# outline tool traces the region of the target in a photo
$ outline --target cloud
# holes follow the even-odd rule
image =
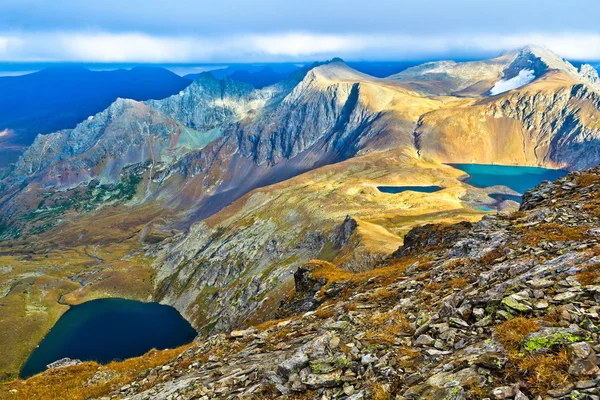
[[[0,34],[0,60],[11,61],[73,61],[96,62],[207,62],[307,60],[315,60],[339,56],[350,59],[380,59],[390,60],[406,58],[440,57],[458,54],[466,55],[493,54],[531,44],[543,45],[565,58],[580,60],[600,60],[600,33],[549,33],[465,35],[454,34],[444,35],[370,34],[324,34],[308,32],[289,32],[265,34],[239,34],[219,37],[186,35],[178,36],[161,36],[138,33],[72,32],[37,32],[20,34]]]
[[[7,128],[8,129],[0,130],[0,138],[10,136],[14,134],[14,131]]]

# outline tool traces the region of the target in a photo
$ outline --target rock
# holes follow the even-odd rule
[[[553,300],[558,302],[562,302],[569,301],[575,299],[578,295],[577,293],[571,292],[565,292],[560,294],[559,294],[554,297]]]
[[[549,307],[549,303],[545,300],[541,300],[535,303],[535,308],[538,309],[546,309]]]
[[[450,325],[459,328],[469,328],[469,324],[463,320],[459,318],[454,317],[450,317],[452,318],[449,318]]]
[[[291,391],[290,389],[282,384],[276,384],[275,386],[278,392],[283,395],[285,396],[289,394]]]
[[[600,368],[596,365],[592,359],[587,358],[585,359],[581,359],[573,361],[569,368],[568,372],[572,375],[577,377],[582,376],[595,376],[600,372]]]
[[[365,395],[363,391],[360,391],[348,397],[346,400],[363,400],[365,397]]]
[[[68,367],[78,365],[82,363],[82,361],[77,359],[63,358],[46,365],[48,366],[45,366],[49,369],[55,369]]]
[[[521,346],[525,351],[541,353],[542,352],[547,352],[556,347],[582,341],[588,339],[588,334],[576,325],[572,325],[568,328],[553,328],[543,327],[538,332],[534,332],[525,337]]]
[[[513,310],[521,312],[526,312],[531,311],[532,307],[524,302],[525,299],[520,296],[514,294],[507,297],[502,300],[502,304]]]
[[[329,345],[331,349],[335,349],[339,346],[340,342],[340,338],[337,336],[333,336],[330,341],[329,344]]]
[[[492,393],[495,399],[506,399],[511,398],[511,399],[516,395],[514,387],[508,386],[501,386],[503,387],[498,387],[493,390]]]
[[[552,280],[546,279],[534,279],[526,282],[528,283],[528,284],[531,288],[536,289],[544,289],[552,287],[556,283]]]
[[[351,396],[354,394],[355,390],[353,385],[345,385],[343,389],[345,395],[346,394],[347,396]]]
[[[517,392],[514,398],[514,400],[529,400],[528,396],[527,396],[524,394],[519,390],[517,390]]]
[[[303,352],[299,351],[291,357],[283,362],[279,364],[277,370],[279,374],[287,378],[293,373],[301,370],[309,365],[309,359],[307,355]]]
[[[250,329],[242,330],[235,330],[231,331],[230,336],[232,338],[240,338],[247,337],[251,335],[256,333],[256,329],[254,328],[248,328]]]
[[[431,336],[427,335],[421,335],[416,339],[415,344],[415,345],[422,346],[427,346],[431,345],[434,341],[434,340]]]
[[[595,379],[593,380],[589,380],[579,381],[575,383],[575,388],[578,389],[587,389],[600,386],[600,381],[599,379]]]
[[[310,389],[318,389],[324,387],[333,387],[340,386],[342,383],[341,379],[342,371],[338,369],[338,370],[325,374],[309,374],[306,378],[302,380],[302,383],[306,385]]]
[[[474,308],[472,314],[475,318],[477,320],[478,320],[482,319],[485,315],[485,310],[481,308]]]
[[[547,394],[552,397],[559,398],[568,395],[572,390],[574,386],[574,385],[571,384],[560,388],[553,389],[548,391]]]
[[[575,359],[584,359],[590,356],[591,352],[593,351],[589,344],[586,342],[576,342],[578,343],[574,343],[571,345],[572,353],[572,357]]]
[[[465,368],[454,373],[446,372],[441,372],[434,375],[421,384],[410,388],[404,393],[404,397],[414,398],[443,399],[448,399],[453,398],[454,392],[458,389],[479,383],[479,375],[476,369],[472,368]],[[451,381],[452,385],[448,385]]]
[[[364,365],[370,364],[376,362],[378,359],[378,357],[373,354],[368,353],[361,356],[361,364]]]
[[[472,364],[481,366],[485,367],[489,369],[502,369],[504,366],[507,360],[506,356],[502,353],[498,352],[486,352],[477,355],[473,360]]]

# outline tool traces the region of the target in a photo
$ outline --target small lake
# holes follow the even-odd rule
[[[435,186],[378,186],[377,189],[382,192],[387,193],[395,194],[400,193],[407,191],[419,192],[426,193],[432,193],[444,189],[443,187]]]
[[[522,194],[527,190],[532,189],[544,180],[553,181],[566,175],[568,171],[525,166],[511,166],[480,164],[448,164],[453,167],[462,170],[470,176],[465,182],[476,187],[483,188],[498,185],[506,186],[515,191]],[[508,199],[520,201],[518,197],[506,195],[501,195]]]
[[[196,332],[192,327],[174,308],[156,303],[150,303],[121,299],[100,299],[73,306],[62,316],[40,344],[32,353],[21,370],[20,377],[26,378],[45,370],[48,364],[65,357],[87,361],[94,361],[105,363],[118,359],[130,358],[142,355],[154,348],[159,349],[174,348],[190,342],[195,338]]]

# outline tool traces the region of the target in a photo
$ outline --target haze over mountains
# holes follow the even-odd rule
[[[12,264],[29,268],[31,256],[48,269],[25,277],[18,268],[7,272],[7,296],[13,306],[0,308],[0,313],[26,327],[30,324],[15,311],[34,304],[54,311],[34,315],[38,322],[25,341],[15,334],[6,339],[6,344],[21,340],[10,365],[0,363],[0,369],[12,372],[60,313],[62,305],[48,299],[53,296],[70,305],[94,298],[116,296],[158,301],[175,306],[198,330],[208,333],[274,317],[276,306],[293,284],[292,272],[309,259],[320,258],[352,271],[360,271],[396,250],[409,228],[433,221],[479,220],[484,213],[475,207],[491,200],[489,195],[506,189],[481,189],[463,183],[464,174],[447,163],[473,163],[539,166],[579,170],[600,164],[600,80],[593,68],[584,65],[576,67],[546,49],[533,46],[505,53],[491,60],[460,63],[449,61],[426,63],[382,79],[357,71],[340,59],[309,65],[289,73],[285,79],[261,88],[226,77],[220,80],[208,72],[164,99],[140,101],[120,98],[95,115],[83,117],[76,127],[38,136],[0,182],[0,250]],[[378,192],[377,185],[437,185],[445,189],[426,195],[418,193],[394,195]],[[19,297],[16,288],[25,282],[33,288],[27,298]],[[163,93],[184,84],[178,77]],[[513,210],[517,204],[506,201],[504,208]],[[157,94],[143,91],[145,97]]]

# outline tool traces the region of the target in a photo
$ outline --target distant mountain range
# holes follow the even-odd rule
[[[285,79],[294,72],[302,68],[302,64],[281,63],[276,64],[246,64],[232,65],[225,68],[210,70],[209,72],[219,80],[227,77],[242,82],[247,83],[254,87],[259,89],[268,86]],[[202,73],[184,75],[185,79],[196,80]]]
[[[0,77],[0,159],[0,168],[11,162],[15,161],[23,146],[29,146],[37,134],[45,134],[59,130],[73,127],[78,123],[106,108],[118,98],[128,98],[137,100],[162,99],[185,89],[191,82],[163,68],[149,67],[137,67],[130,70],[93,71],[80,67],[53,67],[27,75],[7,77]]]

